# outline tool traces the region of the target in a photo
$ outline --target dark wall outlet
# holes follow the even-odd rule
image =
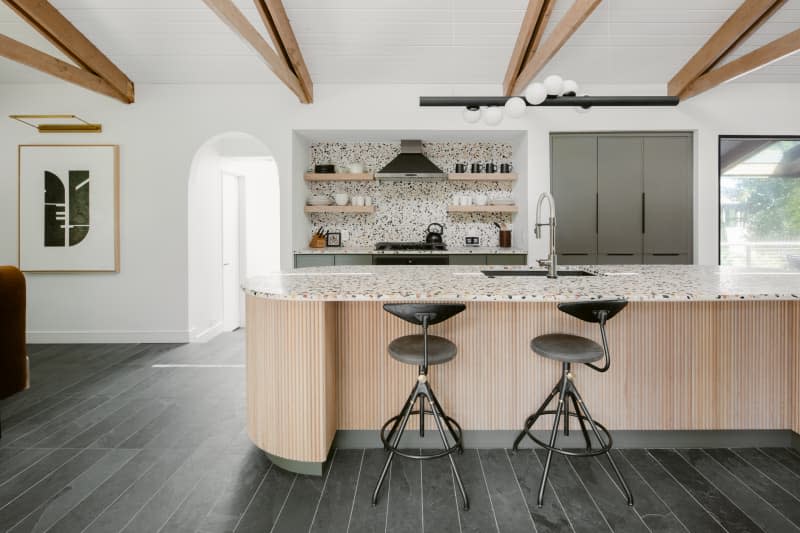
[[[480,242],[480,241],[479,237],[472,237],[468,236],[466,237],[465,238],[465,245],[468,246],[479,246]]]

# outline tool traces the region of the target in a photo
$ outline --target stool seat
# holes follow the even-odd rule
[[[390,355],[395,359],[403,363],[419,366],[423,365],[424,361],[424,335],[407,335],[395,339],[389,344],[388,349]],[[438,336],[428,335],[428,364],[431,365],[441,364],[451,360],[457,355],[457,346],[452,342],[445,338]]]
[[[603,348],[597,343],[587,338],[579,336],[567,334],[546,334],[534,338],[531,342],[531,349],[538,354],[544,357],[563,362],[572,363],[588,363],[600,360],[604,354]]]

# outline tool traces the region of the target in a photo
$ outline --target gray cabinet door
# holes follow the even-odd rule
[[[605,253],[607,254],[599,253],[597,264],[603,265],[626,264],[636,264],[641,265],[643,262],[643,257],[641,253]]]
[[[295,254],[295,267],[300,268],[326,266],[334,266],[334,256],[331,254]]]
[[[689,134],[680,136],[644,137],[644,192],[646,196],[644,220],[644,254],[690,254],[692,238],[692,155],[691,138]]]
[[[486,265],[527,265],[527,254],[490,254],[486,256]]]
[[[681,253],[646,253],[644,256],[644,264],[656,265],[660,264],[667,265],[688,264],[692,263],[689,257],[689,254]]]
[[[596,217],[597,169],[597,135],[553,135],[551,139],[551,190],[555,201],[557,218],[556,242],[558,251],[564,253],[580,253],[595,254],[597,249]]]
[[[336,254],[334,257],[334,263],[336,266],[343,265],[372,265],[372,254]]]
[[[558,265],[592,265],[597,264],[597,255],[594,253],[557,253],[558,261]]]
[[[608,256],[608,254],[637,254],[641,257],[642,249],[642,225],[643,189],[642,176],[643,154],[643,138],[639,136],[598,136],[597,174],[598,196],[598,261],[604,263],[602,257],[626,257],[624,256]],[[620,263],[627,264],[622,259]]]

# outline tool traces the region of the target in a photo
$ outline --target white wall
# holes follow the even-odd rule
[[[41,341],[186,340],[189,330],[187,259],[187,185],[192,159],[200,146],[212,136],[229,131],[244,131],[261,140],[274,155],[281,182],[281,267],[291,267],[291,233],[293,224],[292,197],[304,186],[291,183],[302,174],[303,168],[293,168],[293,129],[390,129],[419,130],[484,128],[464,125],[456,108],[419,108],[419,95],[499,94],[499,87],[383,86],[315,86],[316,105],[302,106],[283,86],[200,86],[138,85],[136,103],[128,106],[68,85],[0,85],[0,114],[62,112],[75,114],[103,124],[103,134],[46,136],[8,119],[0,121],[0,263],[16,264],[17,207],[16,146],[27,143],[117,143],[121,145],[121,272],[117,274],[29,274],[29,328],[32,339]],[[685,102],[676,108],[630,109],[594,109],[586,115],[555,108],[529,110],[525,119],[503,121],[501,129],[527,129],[529,212],[538,196],[549,184],[549,132],[554,131],[650,130],[691,130],[696,132],[695,258],[699,263],[714,264],[717,256],[717,134],[800,134],[800,110],[796,99],[797,85],[764,85],[730,84]],[[661,94],[664,87],[587,87],[589,94]],[[546,254],[546,243],[530,240],[532,259]]]
[[[222,236],[221,182],[222,162],[218,143],[210,142],[198,150],[191,167],[188,191],[188,263],[187,268],[188,286],[189,330],[191,340],[205,339],[221,332],[223,299],[222,284],[222,252],[221,248]]]

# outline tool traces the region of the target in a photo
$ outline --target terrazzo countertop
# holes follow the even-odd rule
[[[765,271],[715,266],[618,265],[607,266],[567,267],[560,270],[585,270],[598,275],[582,277],[561,277],[555,280],[539,277],[520,276],[488,278],[480,270],[541,270],[529,267],[439,266],[398,267],[392,266],[347,266],[306,268],[249,279],[244,289],[250,294],[270,299],[328,301],[410,300],[414,301],[570,301],[587,299],[622,298],[635,301],[790,300],[800,300],[800,272]]]
[[[383,254],[387,255],[396,254],[426,255],[435,254],[461,255],[466,254],[486,255],[507,254],[527,254],[527,250],[512,247],[508,248],[481,246],[476,247],[450,247],[446,250],[437,250],[433,251],[419,250],[382,250],[378,251],[371,247],[337,247],[315,248],[303,248],[294,250],[294,254],[367,254],[376,255]]]

